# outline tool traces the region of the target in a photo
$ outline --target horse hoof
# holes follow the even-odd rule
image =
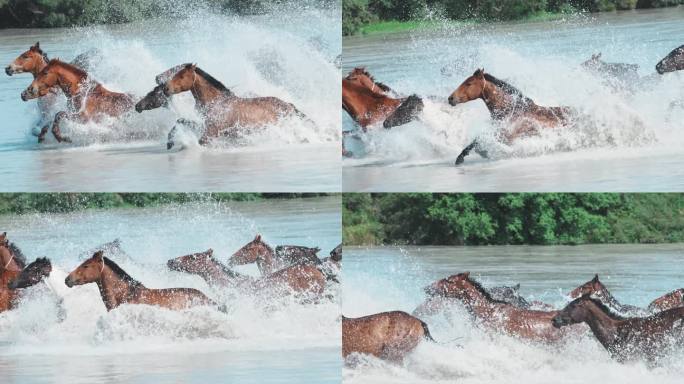
[[[456,167],[457,166],[462,164],[463,162],[464,164],[464,158],[462,157],[458,157],[455,162]]]
[[[62,139],[61,137],[60,143],[72,143],[72,140],[71,139],[67,137],[63,137]]]
[[[168,142],[167,145],[167,150],[169,150],[173,148],[174,144],[173,142]]]

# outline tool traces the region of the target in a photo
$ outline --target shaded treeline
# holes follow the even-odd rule
[[[346,245],[396,244],[439,245],[486,245],[531,244],[546,245],[600,243],[667,243],[684,241],[684,194],[631,194],[597,193],[578,194],[568,193],[446,194],[409,193],[405,194],[344,194],[343,199],[343,238]]]
[[[650,8],[670,6],[684,4],[684,0],[506,0],[343,0],[343,35],[354,34],[361,26],[378,21],[404,21],[422,19],[429,15],[455,20],[499,21],[523,19],[546,13],[551,14],[610,11],[640,8]]]
[[[0,28],[53,27],[62,27],[81,26],[95,24],[112,24],[130,22],[159,17],[185,17],[199,8],[214,13],[247,14],[256,14],[266,12],[272,7],[289,3],[285,0],[124,0],[0,0]],[[336,0],[307,0],[299,3],[307,3],[329,5],[336,3]]]
[[[0,214],[18,214],[36,212],[46,212],[58,213],[97,208],[149,207],[167,204],[177,204],[199,202],[251,201],[255,200],[281,198],[303,198],[327,195],[323,193],[218,193],[0,193]]]

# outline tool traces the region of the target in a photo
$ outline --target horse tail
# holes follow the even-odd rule
[[[437,343],[436,342],[432,337],[429,330],[427,323],[421,320],[419,320],[423,329],[424,333],[423,336],[426,340]]]
[[[395,110],[392,114],[387,117],[383,123],[383,127],[387,129],[408,123],[414,119],[418,113],[423,112],[424,104],[421,98],[414,94],[405,99]]]

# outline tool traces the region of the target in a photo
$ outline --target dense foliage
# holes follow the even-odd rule
[[[197,8],[207,9],[212,12],[219,12],[245,14],[261,13],[276,5],[288,3],[286,0],[185,0],[181,1],[171,0],[22,0],[0,0],[0,28],[33,27],[57,27],[80,26],[92,24],[106,24],[129,22],[157,17],[182,17],[187,15]],[[330,4],[338,0],[306,0],[313,3]]]
[[[362,26],[375,21],[404,21],[420,19],[428,15],[438,15],[445,18],[455,20],[476,20],[497,21],[522,19],[541,14],[552,13],[563,13],[594,12],[670,6],[684,4],[684,0],[514,0],[362,0],[343,0],[343,34],[347,35],[355,33]]]
[[[311,197],[326,194],[302,194],[289,193],[272,194],[250,193],[122,193],[2,193],[0,197],[0,214],[18,214],[34,212],[68,212],[85,209],[100,208],[150,207],[166,204],[208,201],[212,202],[235,201],[247,201],[274,198],[288,198]]]
[[[345,244],[356,245],[387,244],[446,245],[565,244],[608,243],[660,243],[684,241],[684,194],[622,194],[602,193],[580,194],[559,193],[487,194],[441,194],[413,193],[409,194],[345,194],[343,198],[343,236]]]

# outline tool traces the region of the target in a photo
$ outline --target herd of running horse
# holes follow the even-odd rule
[[[292,296],[304,303],[315,303],[322,299],[327,285],[336,283],[342,255],[341,245],[331,251],[330,256],[320,260],[317,255],[320,248],[288,245],[272,247],[258,236],[234,253],[228,260],[228,265],[223,264],[214,257],[213,249],[168,260],[167,266],[169,270],[200,276],[214,289],[234,288],[240,293],[265,295],[272,298]],[[196,306],[213,306],[220,310],[225,309],[196,288],[173,288],[155,289],[149,288],[133,278],[105,254],[120,246],[117,240],[92,250],[92,255],[66,276],[64,284],[68,287],[92,283],[97,285],[107,312],[123,304],[145,304],[175,310],[180,310]],[[29,264],[18,246],[8,241],[6,232],[0,235],[0,312],[11,310],[22,304],[23,289],[45,282],[49,286],[47,280],[53,268],[48,258],[39,258]],[[262,274],[260,278],[234,272],[229,267],[255,263]]]
[[[519,285],[515,287],[498,287],[486,289],[466,272],[450,276],[437,281],[425,288],[427,299],[410,314],[399,311],[385,312],[358,318],[343,318],[343,353],[345,357],[353,353],[368,354],[391,361],[400,361],[423,340],[434,342],[426,323],[419,319],[460,305],[465,308],[476,325],[488,331],[505,334],[523,340],[556,345],[590,331],[612,357],[621,362],[637,360],[643,360],[654,365],[674,347],[680,346],[684,337],[684,287],[666,294],[652,301],[646,309],[620,304],[600,281],[598,275],[570,292],[571,302],[559,310],[540,302],[529,302],[518,294]]]
[[[543,130],[568,127],[579,114],[574,108],[566,106],[548,107],[538,105],[519,90],[505,81],[499,79],[481,69],[477,69],[472,75],[465,79],[455,91],[448,96],[447,101],[452,107],[478,99],[482,99],[488,109],[493,120],[499,123],[498,139],[505,144],[510,144],[519,138],[537,135]],[[381,123],[387,129],[408,123],[418,118],[424,106],[423,101],[415,94],[404,98],[397,94],[387,85],[376,81],[364,68],[354,68],[342,81],[342,107],[361,128],[364,132],[370,127]],[[633,79],[638,77],[636,65],[619,63],[607,63],[601,60],[600,54],[583,63],[584,67],[600,73],[605,76],[615,75]],[[665,73],[684,69],[684,44],[672,51],[656,65],[656,72],[661,75]],[[474,150],[482,156],[487,157],[486,151],[475,139],[463,149],[455,161],[456,166],[463,163],[466,156]],[[343,155],[349,156],[353,155],[343,147]]]
[[[156,87],[136,103],[132,95],[109,90],[87,73],[89,60],[88,53],[96,55],[96,50],[80,55],[70,63],[55,59],[50,59],[37,42],[6,67],[6,74],[32,73],[33,81],[21,94],[22,101],[39,98],[42,128],[38,136],[39,143],[43,141],[50,128],[57,142],[71,142],[70,138],[62,134],[61,127],[65,120],[79,123],[98,122],[107,117],[118,119],[134,109],[139,112],[167,106],[172,95],[190,91],[194,98],[196,110],[204,120],[200,123],[181,118],[169,133],[167,148],[172,149],[177,126],[183,126],[196,130],[201,136],[199,143],[203,146],[213,139],[223,136],[234,138],[243,136],[253,131],[271,126],[284,118],[293,116],[309,121],[294,105],[275,97],[241,98],[213,77],[194,64],[183,64],[175,66],[156,76]],[[50,114],[59,99],[61,93],[67,98],[67,110],[57,112],[52,119]]]

